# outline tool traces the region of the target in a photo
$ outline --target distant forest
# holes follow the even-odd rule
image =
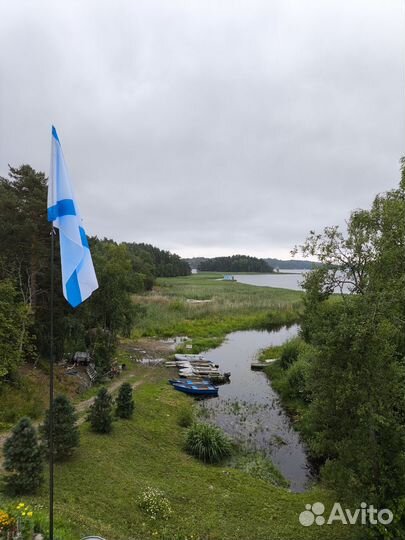
[[[200,261],[197,269],[201,271],[237,272],[272,272],[273,269],[265,260],[254,257],[242,255],[234,255],[229,257],[220,257],[209,259],[205,259]]]
[[[284,270],[291,269],[301,269],[306,270],[315,268],[320,266],[320,263],[318,263],[306,260],[282,260],[274,258],[267,258],[265,259],[257,259],[263,261],[265,261],[271,268],[276,269]],[[199,269],[201,263],[212,260],[217,260],[203,257],[194,257],[185,259],[192,269]],[[219,259],[225,259],[228,257],[220,257]],[[264,272],[270,272],[267,268]],[[231,271],[231,270],[219,270],[222,271]],[[239,270],[232,270],[235,271]]]

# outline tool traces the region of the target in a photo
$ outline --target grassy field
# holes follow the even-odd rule
[[[167,371],[155,369],[155,381],[143,384],[136,390],[136,412],[132,421],[116,421],[112,435],[98,435],[90,432],[87,424],[81,427],[81,447],[72,459],[56,467],[56,508],[58,536],[61,540],[76,540],[88,534],[99,534],[110,540],[148,539],[153,538],[172,540],[226,540],[231,539],[248,540],[345,539],[354,538],[352,528],[342,526],[302,527],[297,519],[306,504],[321,501],[330,508],[333,497],[331,493],[315,489],[304,494],[294,494],[283,488],[276,488],[270,483],[231,467],[203,465],[183,452],[184,429],[178,426],[179,411],[192,405],[192,399],[175,392],[166,382]],[[165,494],[173,511],[169,519],[150,519],[139,506],[138,500],[142,492],[149,487],[157,488]],[[24,501],[47,508],[47,490],[45,485],[40,494]]]
[[[255,328],[264,328],[277,324],[286,324],[294,322],[298,319],[301,307],[302,293],[290,290],[251,286],[235,282],[226,282],[222,280],[223,274],[209,273],[202,273],[180,278],[159,278],[154,292],[134,297],[134,301],[139,306],[140,314],[134,330],[133,337],[150,336],[164,336],[185,335],[194,338],[193,344],[196,349],[218,345],[227,333],[232,331]]]

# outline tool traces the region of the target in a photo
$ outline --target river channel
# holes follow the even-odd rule
[[[311,474],[305,447],[301,441],[299,435],[293,428],[290,420],[279,403],[278,395],[272,388],[269,380],[263,372],[251,370],[251,363],[257,356],[260,350],[267,347],[281,344],[298,333],[298,326],[294,325],[271,331],[240,331],[229,334],[222,346],[206,353],[205,356],[219,365],[222,371],[231,372],[231,383],[219,387],[219,397],[201,401],[201,406],[207,409],[209,421],[215,423],[236,440],[251,449],[263,452],[268,456],[290,482],[291,490],[299,492],[304,491],[310,482]]]

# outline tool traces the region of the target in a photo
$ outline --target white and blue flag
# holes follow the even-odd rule
[[[55,127],[52,126],[52,141],[51,168],[48,191],[48,221],[52,222],[59,230],[63,292],[64,296],[72,307],[76,307],[89,297],[98,287],[97,281],[86,235],[84,230],[76,201],[74,197],[60,142]]]

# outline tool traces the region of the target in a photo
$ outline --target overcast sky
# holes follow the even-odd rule
[[[209,256],[237,253],[288,258],[292,247],[303,240],[310,229],[344,223],[351,209],[369,206],[375,194],[395,186],[399,178],[399,159],[405,152],[405,9],[403,0],[182,0],[101,0],[3,1],[0,5],[0,175],[7,175],[8,166],[26,163],[49,174],[50,124],[57,128],[88,234],[123,241],[147,242],[186,256]]]

